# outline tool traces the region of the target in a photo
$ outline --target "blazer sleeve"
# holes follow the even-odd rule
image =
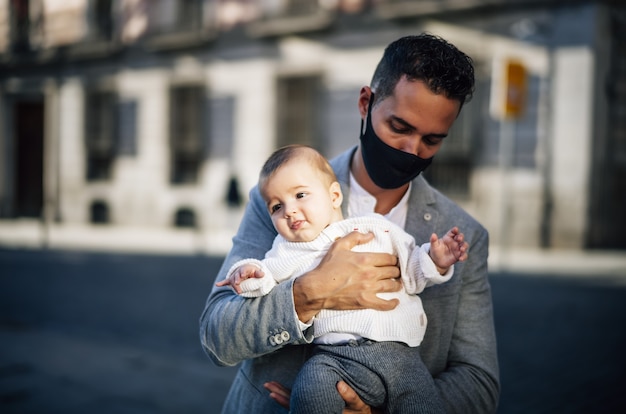
[[[239,296],[229,287],[213,287],[208,297],[199,321],[200,340],[204,350],[215,364],[233,366],[246,359],[253,358],[273,352],[288,344],[305,343],[312,341],[312,328],[302,332],[295,308],[292,291],[293,279],[275,286],[266,296],[250,299]],[[253,258],[261,260],[271,247],[276,234],[256,186],[250,192],[250,200],[246,207],[244,216],[237,233],[233,239],[233,245],[222,266],[215,280],[222,280],[234,263],[245,258]],[[281,340],[276,342],[277,335]]]
[[[495,331],[494,326],[491,291],[488,278],[487,264],[488,248],[488,233],[481,226],[472,237],[468,261],[458,265],[456,274],[457,280],[456,286],[449,286],[459,294],[441,298],[445,300],[450,299],[458,301],[456,306],[436,307],[430,310],[442,312],[438,316],[454,323],[451,327],[451,336],[447,353],[446,367],[434,376],[436,386],[449,413],[492,413],[496,411],[500,390]],[[430,325],[432,312],[428,312]]]
[[[444,283],[450,280],[454,273],[454,264],[442,275],[439,273],[435,264],[429,255],[430,249],[430,243],[425,243],[420,246],[413,245],[408,259],[407,268],[402,277],[407,293],[412,294],[419,294],[427,287],[439,284]]]

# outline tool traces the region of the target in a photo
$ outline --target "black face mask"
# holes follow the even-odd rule
[[[371,119],[371,114],[372,104],[374,100],[373,92],[370,97],[365,131],[363,131],[363,120],[361,123],[361,151],[366,170],[369,176],[377,186],[386,189],[394,189],[402,186],[412,180],[428,167],[432,161],[433,157],[426,159],[417,156],[397,149],[390,146],[383,142],[376,134],[372,126]]]

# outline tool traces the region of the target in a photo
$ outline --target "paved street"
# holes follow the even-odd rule
[[[604,277],[560,277],[540,275],[492,275],[496,329],[498,340],[502,387],[499,414],[566,413],[626,413],[626,316],[626,279],[617,280]]]
[[[214,367],[201,351],[197,331],[197,320],[221,259],[198,256],[122,255],[71,252],[0,249],[0,413],[218,413],[235,369]],[[626,320],[626,278],[594,275],[571,277],[509,273],[492,274],[492,281],[503,389],[499,413],[609,413],[626,412]]]

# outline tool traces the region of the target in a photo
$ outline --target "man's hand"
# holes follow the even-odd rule
[[[337,390],[346,403],[346,406],[342,414],[378,414],[382,413],[378,409],[372,408],[364,403],[360,398],[356,392],[343,381],[337,382]],[[277,382],[272,381],[264,384],[264,386],[270,393],[270,397],[276,401],[280,405],[287,409],[290,409],[290,390]]]
[[[317,268],[301,276],[294,281],[293,289],[295,308],[300,320],[307,323],[322,309],[347,310],[371,308],[384,311],[394,309],[398,303],[397,299],[391,300],[385,300],[378,297],[377,293],[397,291],[401,289],[400,274],[396,256],[384,253],[366,253],[350,251],[354,246],[372,241],[373,233],[364,234],[355,231],[335,241]]]
[[[283,386],[279,382],[271,381],[264,384],[264,387],[270,392],[269,396],[284,408],[289,409],[290,405],[290,396],[291,390]]]
[[[379,414],[383,412],[378,409],[371,407],[364,403],[355,391],[343,381],[337,382],[337,390],[346,403],[346,406],[342,414]]]

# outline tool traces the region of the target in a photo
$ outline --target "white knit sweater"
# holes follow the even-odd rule
[[[392,223],[379,214],[351,218],[330,224],[315,240],[308,242],[289,242],[279,235],[275,239],[272,247],[263,260],[245,259],[234,264],[229,271],[229,276],[237,268],[245,264],[255,264],[265,273],[264,277],[247,279],[241,283],[242,295],[246,297],[257,297],[267,294],[276,284],[301,275],[316,267],[336,239],[356,230],[363,233],[374,232],[375,238],[366,244],[354,246],[353,251],[370,252],[383,252],[397,255],[400,266],[402,280],[404,288],[398,292],[377,294],[384,299],[399,298],[399,305],[391,311],[380,311],[369,309],[345,311],[323,310],[316,316],[313,323],[315,343],[331,343],[342,342],[352,337],[363,337],[378,341],[390,341],[403,342],[410,346],[419,346],[424,336],[427,321],[420,299],[417,295],[430,285],[443,283],[450,279],[453,273],[452,266],[444,276],[439,274],[429,254],[429,242],[416,248],[414,239],[400,227]]]

